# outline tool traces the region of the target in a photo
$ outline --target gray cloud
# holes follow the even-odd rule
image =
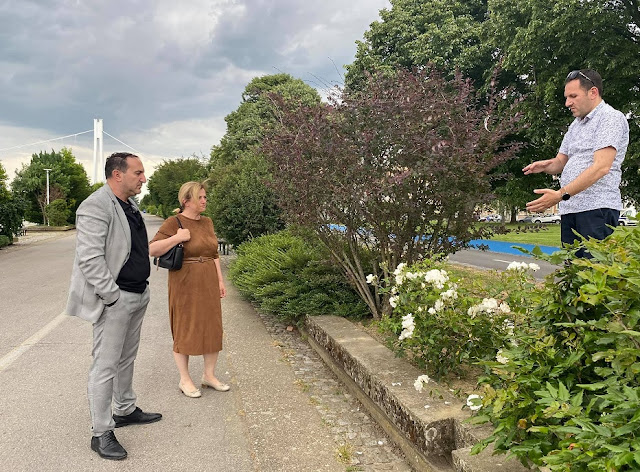
[[[353,60],[355,45],[371,22],[378,19],[378,11],[388,6],[388,0],[366,0],[311,2],[300,0],[192,0],[185,1],[156,0],[97,2],[81,0],[0,2],[0,124],[7,129],[31,129],[57,136],[91,129],[94,117],[103,117],[106,131],[117,136],[125,136],[141,147],[151,140],[156,147],[149,151],[162,155],[163,142],[151,137],[155,129],[163,139],[181,143],[183,156],[211,147],[224,131],[223,117],[238,106],[244,86],[255,76],[285,71],[319,88],[341,82],[345,64]],[[0,149],[19,144],[12,136],[0,135]],[[203,143],[203,123],[211,123],[211,140]],[[188,148],[190,129],[194,129],[193,148]],[[181,151],[164,144],[174,154]],[[0,162],[9,157],[0,152]],[[172,129],[181,135],[171,137]]]

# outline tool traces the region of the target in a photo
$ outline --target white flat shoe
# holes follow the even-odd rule
[[[225,392],[229,390],[230,390],[230,386],[227,384],[222,383],[216,384],[213,383],[206,380],[204,376],[203,376],[201,381],[202,387],[208,387],[212,388],[217,391]]]
[[[187,391],[180,382],[179,384],[179,388],[185,396],[186,396],[190,398],[197,398],[201,397],[201,393],[200,389],[196,389],[192,391]]]

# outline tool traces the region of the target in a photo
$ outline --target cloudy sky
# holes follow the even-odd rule
[[[105,132],[104,154],[127,149],[118,139],[141,154],[148,176],[162,160],[193,155],[207,155],[225,132],[224,117],[239,106],[243,88],[253,77],[281,72],[289,73],[323,92],[328,87],[342,84],[343,66],[352,62],[356,48],[355,41],[360,40],[372,21],[379,20],[379,9],[391,7],[388,0],[325,0],[321,2],[302,0],[180,0],[93,1],[85,0],[0,0],[0,160],[12,180],[15,170],[29,162],[33,153],[70,146],[91,179],[93,175],[93,119],[102,118]],[[40,144],[34,143],[88,131],[92,132]]]

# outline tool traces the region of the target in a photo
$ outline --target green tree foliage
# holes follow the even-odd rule
[[[24,201],[18,197],[14,197],[8,188],[7,182],[8,177],[5,169],[0,162],[0,235],[6,236],[8,243],[13,242],[13,236],[22,227],[26,205]]]
[[[148,206],[152,204],[152,202],[150,194],[147,193],[142,199],[139,206],[140,209],[144,209]]]
[[[90,186],[90,192],[92,193],[99,189],[100,188],[106,184],[103,182],[96,182]]]
[[[238,109],[226,116],[227,130],[219,145],[212,150],[212,166],[221,163],[231,163],[247,153],[254,153],[256,147],[261,141],[265,133],[272,128],[277,122],[272,101],[268,95],[272,93],[282,96],[286,101],[298,103],[306,106],[319,103],[320,99],[315,89],[305,84],[302,80],[296,79],[287,74],[276,74],[254,78],[246,87],[242,95],[242,101]]]
[[[8,176],[4,167],[0,161],[0,198],[9,198],[11,194],[10,190],[8,187]]]
[[[213,220],[216,227],[216,232],[234,246],[254,237],[279,231],[284,227],[281,215],[281,210],[277,207],[275,197],[272,191],[263,184],[269,174],[267,164],[263,158],[257,155],[247,154],[234,162],[223,166],[224,175],[219,178],[215,168],[211,176],[212,185],[209,194],[209,203],[207,213]]]
[[[488,100],[488,106],[477,107],[473,87],[458,75],[448,81],[433,69],[425,68],[415,74],[400,71],[395,77],[372,76],[365,89],[354,95],[344,95],[329,105],[287,110],[284,102],[280,128],[263,142],[263,151],[273,165],[273,186],[279,198],[278,202],[289,221],[311,228],[327,246],[376,318],[388,309],[388,294],[372,293],[366,282],[367,270],[386,278],[400,260],[409,263],[425,257],[454,252],[485,229],[474,226],[474,208],[488,197],[490,189],[487,173],[497,165],[513,156],[514,148],[503,144],[504,137],[510,133],[518,119],[514,113],[509,120],[491,122],[491,131],[487,131],[485,117],[493,115],[496,105],[495,97]],[[374,253],[375,263],[372,269],[363,265],[363,253]]]
[[[45,168],[51,169],[49,190],[50,202],[62,197],[70,210],[68,223],[74,223],[75,217],[75,212],[80,204],[91,192],[88,177],[84,168],[75,158],[70,148],[62,148],[59,152],[53,151],[33,154],[29,164],[24,164],[20,170],[16,172],[16,176],[12,183],[12,190],[15,196],[22,198],[26,201],[27,206],[25,218],[30,221],[38,223],[44,223],[47,194],[46,175]]]
[[[244,90],[240,107],[226,117],[227,131],[220,144],[212,149],[210,163],[211,188],[208,211],[216,226],[216,231],[231,243],[236,245],[250,238],[277,231],[283,228],[283,224],[273,191],[265,185],[271,178],[267,165],[259,151],[259,146],[265,135],[274,129],[279,119],[273,97],[277,96],[292,106],[308,106],[321,102],[317,91],[302,81],[284,73],[254,78]]]
[[[434,0],[426,1],[404,0],[391,0],[392,9],[384,9],[380,11],[381,20],[372,23],[364,35],[364,41],[357,41],[357,50],[354,63],[347,66],[346,84],[348,89],[357,90],[366,80],[366,74],[377,71],[394,72],[399,68],[411,69],[430,63],[452,76],[457,68],[466,76],[480,82],[491,68],[491,52],[482,40],[482,23],[486,18],[487,0]]]
[[[514,87],[513,99],[524,98],[521,108],[524,118],[518,139],[527,143],[519,153],[519,158],[495,169],[495,187],[500,198],[511,206],[522,206],[523,196],[534,188],[551,185],[551,178],[523,176],[520,169],[531,160],[554,157],[557,152],[562,136],[573,117],[564,107],[563,89],[565,76],[571,70],[590,67],[600,72],[605,82],[604,99],[630,117],[631,140],[624,166],[623,195],[640,203],[640,133],[638,92],[640,85],[638,70],[640,53],[640,9],[638,0],[608,1],[559,0],[551,3],[545,0],[484,0],[443,2],[439,1],[417,2],[410,0],[391,0],[392,8],[381,12],[381,21],[373,23],[359,44],[355,62],[348,67],[346,82],[349,87],[357,89],[368,71],[418,67],[431,62],[449,74],[458,67],[465,76],[472,78],[480,89],[487,88],[493,80],[493,69],[500,68],[499,80],[503,87]],[[510,188],[506,184],[510,181],[516,181]]]
[[[179,207],[178,196],[179,189],[185,182],[192,181],[202,181],[206,179],[207,172],[205,164],[199,159],[194,157],[165,161],[157,167],[148,181],[149,199],[145,200],[161,209],[161,215],[165,218],[171,215],[173,210]]]
[[[63,226],[67,224],[69,217],[71,212],[67,205],[66,201],[63,199],[57,199],[50,203],[46,208],[46,214],[48,222],[52,226]]]
[[[638,94],[640,79],[638,72],[640,53],[640,4],[637,0],[584,2],[580,0],[562,0],[550,3],[542,0],[489,0],[488,21],[484,24],[486,42],[499,54],[505,78],[527,97],[523,104],[527,128],[525,134],[530,143],[529,156],[536,159],[555,156],[567,126],[573,119],[564,107],[563,89],[565,77],[569,71],[586,67],[598,70],[604,80],[604,100],[630,117],[630,145],[624,165],[624,180],[623,195],[640,203],[640,176],[638,170],[640,155],[640,124],[638,120],[640,105]]]

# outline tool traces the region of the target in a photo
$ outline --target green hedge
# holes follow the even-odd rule
[[[9,245],[11,241],[10,240],[7,236],[3,235],[0,235],[0,249]]]
[[[296,321],[306,315],[314,315],[329,314],[348,317],[360,318],[368,315],[367,308],[336,267],[327,261],[327,255],[320,246],[310,244],[286,230],[275,234],[263,236],[242,244],[236,250],[238,257],[230,269],[231,279],[243,295],[259,305],[260,310],[289,320]]]

